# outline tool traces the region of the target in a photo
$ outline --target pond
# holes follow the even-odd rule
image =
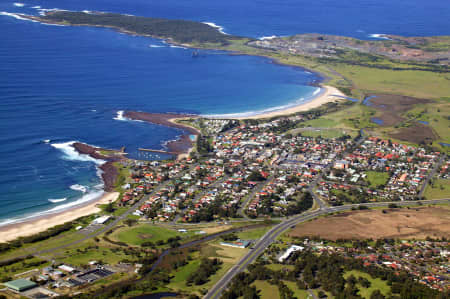
[[[371,117],[371,122],[375,123],[376,124],[381,125],[383,124],[383,120],[379,118],[375,117],[373,117],[372,119]]]

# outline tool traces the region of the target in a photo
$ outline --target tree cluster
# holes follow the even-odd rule
[[[220,268],[223,262],[220,260],[216,258],[213,259],[203,258],[200,265],[198,270],[192,273],[188,276],[186,280],[186,284],[189,286],[193,284],[197,285],[201,285],[206,283],[211,275],[215,274]]]

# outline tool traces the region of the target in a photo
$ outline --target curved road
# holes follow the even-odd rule
[[[434,204],[438,203],[449,202],[450,199],[443,199],[439,200],[414,201],[400,202],[389,202],[371,203],[347,205],[343,206],[321,208],[317,210],[292,217],[277,225],[265,234],[256,244],[253,250],[251,250],[235,265],[215,284],[203,298],[206,299],[219,298],[221,293],[225,290],[227,286],[236,274],[245,270],[248,265],[254,262],[259,255],[262,254],[265,249],[280,235],[292,227],[301,222],[307,221],[323,215],[341,211],[351,210],[352,207],[364,206],[373,207],[385,207],[392,203],[394,203],[399,206],[405,206],[417,203],[419,202],[423,204]]]

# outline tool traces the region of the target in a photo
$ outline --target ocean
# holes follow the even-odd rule
[[[131,36],[100,28],[51,26],[15,18],[11,13],[37,14],[43,9],[106,11],[147,16],[186,19],[211,23],[231,34],[256,37],[312,32],[344,35],[367,39],[376,38],[377,34],[396,34],[410,36],[449,34],[450,7],[443,1],[367,1],[235,1],[214,2],[203,0],[186,1],[116,0],[30,0],[26,2],[4,1],[0,2],[0,140],[1,144],[0,153],[0,225],[17,221],[33,216],[62,210],[74,205],[91,200],[101,195],[102,186],[97,167],[99,161],[77,154],[70,146],[71,142],[78,141],[106,148],[118,148],[125,146],[131,157],[142,158],[137,151],[137,147],[164,148],[164,143],[177,137],[181,132],[176,129],[123,119],[119,111],[132,110],[152,112],[172,112],[211,115],[253,113],[277,108],[307,100],[318,88],[309,85],[321,79],[316,75],[298,68],[278,65],[265,58],[245,56],[232,56],[220,51],[200,51],[199,57],[193,59],[191,50],[167,45],[161,40]]]

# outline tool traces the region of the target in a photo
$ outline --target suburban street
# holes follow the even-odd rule
[[[220,298],[220,294],[224,291],[235,275],[245,270],[247,266],[255,261],[260,254],[274,242],[276,238],[292,227],[299,223],[313,219],[320,216],[337,212],[349,210],[353,207],[363,206],[374,207],[386,207],[390,204],[394,203],[399,206],[406,206],[420,203],[425,204],[435,204],[449,202],[450,199],[442,199],[438,200],[411,201],[401,202],[384,202],[370,203],[347,205],[321,208],[317,210],[301,214],[288,219],[275,226],[263,236],[247,254],[222,277],[209,291],[204,297],[205,299]]]

